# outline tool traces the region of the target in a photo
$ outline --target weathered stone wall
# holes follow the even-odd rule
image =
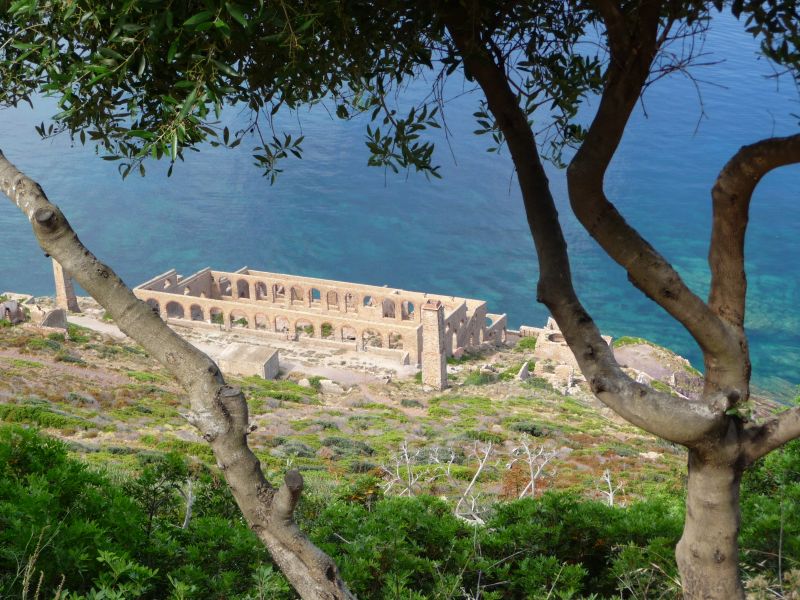
[[[205,269],[183,279],[173,269],[133,289],[135,294],[152,305],[164,319],[182,324],[213,323],[227,329],[240,327],[255,331],[279,333],[291,338],[305,337],[355,344],[363,350],[378,348],[406,351],[413,363],[420,364],[423,340],[421,306],[432,299],[442,305],[445,352],[450,357],[457,348],[476,348],[485,342],[499,343],[504,337],[505,315],[488,315],[484,301],[459,298],[373,286],[250,270],[245,267],[233,273]],[[493,322],[487,326],[487,317]]]

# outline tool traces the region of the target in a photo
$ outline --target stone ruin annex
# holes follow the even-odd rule
[[[234,272],[215,271],[207,268],[185,278],[172,269],[134,288],[135,295],[150,304],[167,323],[195,328],[242,329],[248,333],[275,339],[313,338],[318,344],[365,351],[396,359],[399,363],[422,366],[424,382],[438,388],[446,385],[446,358],[489,344],[505,343],[507,331],[507,316],[488,313],[485,301],[322,279],[258,271],[246,267]]]

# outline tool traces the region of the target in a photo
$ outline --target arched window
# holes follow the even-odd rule
[[[323,339],[334,339],[334,329],[332,323],[325,322],[321,324],[320,330],[320,334]]]
[[[256,300],[267,300],[267,285],[263,282],[257,282],[255,287],[256,295]]]
[[[237,293],[239,298],[250,298],[250,287],[248,281],[239,279],[237,282]]]
[[[268,320],[266,316],[260,313],[256,313],[254,321],[255,321],[255,328],[259,330],[268,330]]]
[[[382,312],[384,318],[396,318],[396,306],[394,301],[390,299],[384,299],[382,302]]]
[[[414,320],[415,314],[415,307],[413,303],[409,301],[403,301],[401,305],[401,312],[403,320]]]
[[[391,332],[388,336],[388,347],[391,349],[403,349],[403,344],[402,337],[399,333]]]
[[[184,307],[180,304],[176,302],[169,302],[166,306],[167,314],[168,318],[184,318]]]
[[[357,298],[353,294],[349,292],[345,294],[345,306],[346,312],[357,312]]]
[[[241,311],[235,310],[231,312],[229,318],[231,327],[247,328],[249,324],[248,322],[247,315]]]
[[[295,327],[296,332],[299,337],[314,337],[315,329],[313,324],[307,320],[301,319],[296,322]]]
[[[273,284],[273,301],[280,301],[285,300],[286,295],[285,291],[285,287],[281,284]]]
[[[362,337],[362,341],[365,347],[383,347],[383,342],[380,333],[373,330],[368,329],[363,332]]]
[[[203,310],[201,306],[194,304],[190,306],[190,316],[191,320],[196,321],[204,321],[205,319]]]
[[[291,304],[301,303],[302,305],[304,296],[303,289],[299,287],[291,287]]]
[[[321,294],[320,290],[316,288],[312,288],[310,291],[309,296],[310,303],[313,305],[321,305]]]
[[[327,308],[330,310],[334,309],[339,310],[339,300],[338,295],[336,291],[330,291],[326,293],[326,298]]]

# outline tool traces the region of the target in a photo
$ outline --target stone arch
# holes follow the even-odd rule
[[[322,294],[318,288],[311,288],[309,292],[309,301],[311,305],[321,305]]]
[[[272,287],[273,298],[273,302],[281,301],[285,300],[286,296],[285,288],[283,284],[274,284]]]
[[[199,305],[193,303],[190,308],[190,317],[192,321],[204,321],[205,319],[203,308]]]
[[[401,312],[402,320],[413,320],[415,316],[415,306],[412,301],[404,300],[401,304]]]
[[[367,307],[372,307],[376,306],[376,301],[374,297],[370,295],[365,295],[362,299],[362,306]]]
[[[268,330],[269,323],[269,319],[264,314],[260,313],[256,313],[254,317],[254,323],[255,329],[262,330]]]
[[[343,325],[341,328],[341,341],[357,341],[358,337],[357,331],[354,327],[347,325]]]
[[[404,345],[403,344],[403,340],[402,335],[396,332],[390,332],[388,335],[388,347],[391,349],[403,349]]]
[[[299,337],[308,337],[313,338],[315,333],[315,328],[312,322],[307,319],[301,318],[295,322],[295,331]]]
[[[165,308],[167,313],[167,318],[179,318],[181,319],[185,318],[185,310],[182,304],[174,301],[171,301],[167,303]]]
[[[223,276],[219,280],[219,284],[220,294],[224,296],[232,296],[232,285],[230,281],[227,277]]]
[[[268,300],[267,288],[266,284],[260,281],[256,283],[255,292],[256,300]]]
[[[357,312],[358,300],[357,296],[350,292],[347,292],[344,297],[345,305],[345,312]]]
[[[248,281],[243,279],[239,279],[236,283],[237,289],[237,296],[240,298],[245,298],[250,299],[250,286]]]
[[[339,309],[339,297],[336,291],[331,290],[326,293],[326,299],[327,309],[330,310],[334,309],[337,310]]]
[[[224,313],[223,310],[216,307],[212,307],[209,311],[209,322],[215,324],[224,325],[225,323]]]
[[[249,324],[249,321],[245,312],[237,309],[235,309],[230,312],[229,317],[229,321],[230,327],[248,328]]]
[[[290,291],[291,295],[290,296],[290,300],[291,304],[303,303],[304,293],[303,289],[298,286],[292,286]]]
[[[283,333],[289,332],[290,322],[286,317],[280,316],[275,317],[275,327],[273,331]]]
[[[370,329],[365,329],[362,334],[362,342],[365,347],[383,347],[383,341],[382,337],[380,333],[374,330]]]
[[[394,300],[387,298],[382,301],[382,316],[385,318],[396,318],[396,305]]]
[[[320,327],[320,337],[323,339],[334,339],[335,334],[333,325],[328,322],[323,322]]]
[[[159,301],[153,298],[150,298],[145,301],[151,308],[155,313],[160,315],[160,306]]]

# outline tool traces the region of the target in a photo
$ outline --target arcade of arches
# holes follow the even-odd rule
[[[442,330],[428,333],[441,340],[444,357],[452,356],[458,349],[474,349],[484,344],[505,342],[506,316],[488,313],[485,301],[320,279],[257,271],[246,268],[233,272],[214,271],[208,268],[184,278],[173,269],[134,288],[137,297],[147,302],[167,322],[193,327],[214,327],[228,330],[241,329],[256,335],[275,336],[285,339],[312,338],[323,344],[335,344],[394,357],[404,362],[420,364],[422,360],[423,337],[426,333],[421,314],[424,303],[437,302],[443,306]]]

